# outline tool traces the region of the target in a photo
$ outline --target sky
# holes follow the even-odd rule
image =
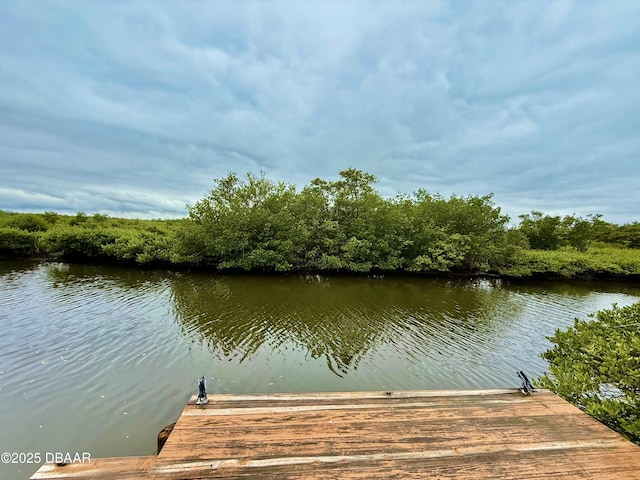
[[[640,220],[640,1],[610,1],[335,1],[227,2],[209,1],[4,1],[0,2],[0,210],[25,212],[94,213],[133,218],[175,218],[187,216],[186,206],[202,198],[229,172],[263,174],[269,179],[303,186],[315,178],[338,179],[338,172],[351,166],[377,176],[376,188],[385,198],[422,189],[445,196],[494,194],[494,201],[516,224],[518,215],[536,210],[553,215],[602,214],[607,221],[623,224]]]

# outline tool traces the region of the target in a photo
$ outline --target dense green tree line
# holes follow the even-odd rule
[[[581,252],[586,251],[593,242],[597,241],[620,245],[629,248],[640,248],[640,222],[620,226],[603,221],[601,215],[590,215],[585,219],[580,217],[570,216],[563,217],[546,215],[538,211],[534,211],[529,214],[520,215],[520,221],[519,230],[526,236],[531,248],[543,250],[556,250],[564,246],[570,246]]]
[[[355,169],[340,171],[340,180],[331,182],[317,179],[297,193],[293,186],[249,174],[243,180],[232,174],[218,181],[208,196],[189,208],[189,218],[184,238],[185,260],[202,262],[222,268],[257,269],[284,271],[301,268],[306,269],[359,272],[402,270],[412,272],[470,272],[495,270],[509,262],[518,239],[523,247],[525,239],[512,235],[508,238],[506,226],[508,220],[493,203],[491,197],[453,197],[446,199],[420,190],[415,195],[384,199],[373,187],[375,180],[373,176]]]
[[[573,327],[563,330],[559,330],[549,339],[556,345],[542,355],[549,363],[550,372],[537,381],[540,385],[553,391],[628,438],[640,444],[640,302],[631,306],[620,308],[616,306],[610,309],[597,312],[592,320],[587,321],[576,319]]]
[[[409,195],[384,198],[375,190],[376,177],[356,169],[346,169],[335,182],[316,179],[300,190],[291,185],[251,174],[241,177],[231,174],[215,181],[214,187],[206,197],[187,207],[188,217],[178,220],[134,220],[110,218],[101,214],[66,216],[50,212],[42,214],[24,214],[0,212],[0,257],[58,256],[70,259],[184,266],[200,266],[222,270],[267,271],[307,270],[348,272],[397,271],[421,273],[466,273],[487,272],[519,277],[542,275],[577,276],[640,275],[640,259],[628,249],[638,247],[638,223],[620,226],[604,222],[598,214],[585,219],[571,216],[553,217],[538,212],[522,215],[517,229],[508,226],[509,219],[494,203],[491,195],[447,198],[421,190]]]

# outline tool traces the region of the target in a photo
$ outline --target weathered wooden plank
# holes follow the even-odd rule
[[[233,426],[240,422],[250,424],[259,422],[261,427],[267,428],[271,425],[280,425],[284,422],[307,422],[320,421],[326,418],[334,421],[339,420],[350,422],[357,418],[366,418],[366,421],[384,423],[391,421],[411,421],[417,416],[437,420],[475,419],[512,417],[517,418],[544,416],[561,416],[572,415],[582,418],[589,418],[573,406],[566,404],[551,408],[546,404],[539,404],[534,402],[523,404],[498,404],[470,405],[459,407],[455,405],[442,405],[427,403],[407,402],[403,404],[371,405],[370,404],[314,407],[313,405],[290,408],[286,407],[209,410],[203,415],[182,415],[174,429],[185,429]]]
[[[43,470],[38,478],[153,478],[158,479],[227,478],[293,479],[436,478],[581,478],[640,479],[640,449],[547,390],[526,398],[513,388],[479,391],[400,391],[387,395],[383,392],[343,392],[300,394],[234,395],[211,395],[209,405],[194,405],[195,396],[189,401],[160,454],[141,466],[112,459],[92,463],[93,471],[74,466],[63,476],[46,476]]]
[[[485,457],[510,456],[527,454],[541,460],[551,456],[566,463],[564,467],[550,466],[539,478],[563,474],[586,479],[590,475],[618,477],[629,468],[587,462],[615,450],[617,455],[638,456],[637,448],[571,405],[546,390],[526,398],[516,390],[493,390],[488,392],[448,391],[404,391],[386,395],[382,392],[339,392],[326,395],[284,394],[270,395],[214,396],[206,406],[187,405],[154,471],[177,479],[182,475],[211,475],[215,478],[296,478],[307,478],[316,468],[323,472],[319,477],[327,478],[331,470],[340,470],[335,478],[358,478],[355,472],[364,472],[361,477],[393,478],[393,471],[402,471],[401,478],[411,478],[410,463],[436,469],[439,477],[445,478],[450,469],[454,478],[475,467],[460,462],[461,458],[471,457],[475,462],[486,462]],[[580,475],[573,464],[577,456],[585,456]],[[188,443],[192,446],[187,453],[180,447]],[[426,471],[418,469],[414,473],[422,478]],[[486,477],[494,478],[495,470],[489,470]]]
[[[510,395],[515,397],[520,395],[519,390],[512,388],[508,389],[474,389],[428,390],[400,390],[387,392],[383,391],[361,391],[290,393],[239,394],[209,394],[209,400],[217,402],[249,402],[292,401],[301,400],[305,402],[317,402],[328,401],[333,403],[343,400],[352,402],[364,399],[405,398],[456,397],[487,397],[493,395]],[[187,404],[194,406],[198,396],[193,394]],[[211,403],[197,406],[204,408],[211,407]],[[541,393],[550,393],[542,389]]]
[[[343,412],[351,414],[356,414],[360,411],[379,413],[383,421],[387,419],[386,415],[391,411],[396,415],[411,414],[415,409],[431,416],[450,418],[467,417],[471,418],[500,415],[517,416],[528,415],[533,416],[554,414],[561,415],[582,413],[567,404],[550,407],[548,404],[529,400],[520,400],[512,402],[497,401],[478,403],[480,402],[462,404],[416,401],[406,400],[402,402],[392,401],[375,404],[371,403],[326,405],[302,404],[291,406],[271,406],[233,408],[203,409],[197,411],[186,408],[177,427],[195,423],[205,425],[209,422],[217,424],[223,424],[229,421],[226,417],[234,419],[247,417],[264,418],[273,418],[276,423],[281,421],[279,417],[288,416],[318,415],[317,416],[329,415],[333,412]]]
[[[339,397],[335,399],[310,398],[305,400],[302,396],[271,398],[267,400],[249,400],[237,401],[226,398],[216,398],[205,405],[200,406],[189,403],[183,411],[182,417],[193,416],[209,416],[238,415],[256,413],[275,413],[279,411],[293,411],[334,409],[349,408],[353,409],[374,408],[396,405],[400,408],[409,408],[414,405],[424,408],[430,407],[447,409],[455,411],[470,407],[478,407],[482,408],[494,406],[498,408],[502,405],[508,405],[515,408],[522,405],[526,408],[550,408],[544,399],[555,397],[552,393],[544,391],[532,397],[525,397],[516,391],[512,390],[510,392],[490,395],[470,395],[457,397],[416,395],[415,397],[405,396],[401,397],[378,395],[374,397],[363,397],[356,400],[344,397]],[[554,409],[567,408],[571,406],[565,403],[552,405]]]
[[[241,395],[213,395],[209,397],[209,403],[202,405],[195,405],[195,396],[190,399],[183,411],[183,415],[203,415],[210,414],[209,410],[220,410],[238,408],[248,408],[290,407],[305,405],[357,405],[363,403],[386,405],[391,402],[404,403],[408,399],[430,401],[449,404],[463,405],[467,403],[488,402],[505,402],[509,403],[521,401],[526,402],[526,398],[518,391],[513,389],[509,390],[490,390],[488,394],[469,395],[469,391],[453,391],[443,395],[436,395],[426,391],[407,391],[393,392],[389,395],[385,395],[384,392],[342,392],[330,393],[325,397],[315,394],[291,394]],[[544,391],[540,393],[554,395],[549,392]]]
[[[187,444],[194,445],[187,454],[190,459],[207,458],[208,452],[216,452],[216,458],[242,455],[251,456],[283,455],[295,448],[317,453],[363,453],[383,448],[399,451],[419,450],[423,444],[438,444],[446,447],[515,441],[562,440],[575,438],[577,426],[582,426],[581,436],[587,438],[598,433],[602,426],[566,402],[560,401],[552,408],[541,399],[546,395],[551,401],[558,398],[548,392],[537,398],[499,394],[512,401],[497,397],[473,396],[472,402],[459,396],[453,404],[448,397],[430,397],[427,402],[415,402],[413,398],[389,399],[377,404],[371,404],[368,397],[363,404],[322,405],[316,410],[316,399],[294,407],[250,407],[218,410],[210,406],[198,409],[199,415],[185,415],[194,409],[186,407],[161,457],[170,462],[185,456],[181,446]]]
[[[221,404],[218,408],[196,409],[188,409],[183,412],[182,416],[186,417],[193,416],[197,417],[216,416],[232,416],[262,414],[292,413],[314,411],[341,410],[351,410],[374,409],[394,407],[401,409],[405,409],[417,407],[422,408],[435,408],[441,405],[435,402],[410,402],[406,400],[402,402],[388,400],[387,402],[369,403],[337,404],[298,404],[294,405],[284,404],[256,406],[234,406],[230,408],[225,408]],[[481,404],[463,404],[459,405],[448,403],[440,407],[458,410],[468,407],[472,407],[479,405],[490,407],[492,404],[498,407],[506,405],[517,405],[518,402],[513,402],[494,400],[494,401]],[[530,402],[522,401],[523,405]]]
[[[277,458],[261,460],[232,459],[216,462],[191,462],[175,463],[166,466],[158,465],[151,473],[154,478],[172,479],[201,478],[248,478],[261,479],[280,478],[284,479],[323,478],[349,479],[370,478],[431,478],[446,479],[465,478],[472,479],[491,478],[512,479],[533,478],[541,479],[560,478],[636,479],[640,478],[637,468],[632,467],[637,463],[637,452],[621,452],[617,450],[603,450],[599,444],[594,448],[574,448],[569,444],[541,445],[534,449],[517,445],[492,451],[458,449],[417,452],[411,455],[385,454],[353,456],[299,457],[281,459]]]
[[[204,406],[189,405],[183,410],[182,418],[194,416],[233,416],[255,414],[277,414],[281,412],[293,412],[350,409],[373,409],[393,406],[404,409],[411,408],[440,409],[440,411],[433,411],[433,415],[454,415],[458,417],[462,409],[474,408],[491,409],[495,411],[507,404],[517,415],[523,409],[531,410],[540,409],[547,410],[551,407],[544,401],[544,397],[554,397],[550,392],[544,392],[534,397],[525,397],[520,394],[514,396],[513,391],[509,394],[504,394],[489,396],[471,396],[454,398],[444,397],[382,397],[369,398],[365,401],[355,401],[351,399],[338,399],[334,401],[309,399],[305,401],[297,397],[293,399],[249,402],[236,402],[217,399]],[[570,411],[570,405],[565,402],[559,405],[554,405],[554,410]]]
[[[150,475],[150,472],[157,458],[154,454],[150,456],[113,457],[109,458],[91,458],[91,461],[86,463],[72,463],[62,466],[58,466],[53,463],[47,463],[42,465],[39,470],[30,477],[35,480],[44,480],[49,479],[53,480],[78,479],[86,478],[97,479],[130,480],[144,478]]]
[[[162,455],[163,460],[175,461],[180,458],[211,458],[211,452],[215,452],[215,458],[226,458],[236,456],[257,457],[289,455],[292,450],[304,450],[306,455],[339,454],[364,454],[383,450],[388,452],[419,451],[427,447],[451,449],[461,447],[488,445],[500,445],[513,442],[535,444],[541,442],[573,440],[577,437],[588,439],[601,437],[601,425],[591,422],[584,422],[584,414],[540,417],[484,417],[471,421],[467,418],[447,419],[420,416],[418,411],[413,417],[393,418],[383,421],[371,421],[365,412],[358,412],[351,417],[326,416],[306,423],[296,419],[282,422],[279,426],[261,427],[259,420],[249,426],[241,419],[233,426],[175,430]],[[183,451],[182,445],[192,445],[188,453]],[[616,442],[624,441],[614,436]]]

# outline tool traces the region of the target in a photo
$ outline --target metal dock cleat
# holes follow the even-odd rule
[[[522,380],[521,391],[524,395],[529,395],[529,394],[537,392],[536,390],[528,378],[522,370],[518,371],[517,372],[517,373],[521,380]]]
[[[205,376],[203,376],[198,378],[198,387],[199,391],[198,396],[196,402],[197,405],[202,405],[208,403],[208,401],[206,389],[206,381]]]

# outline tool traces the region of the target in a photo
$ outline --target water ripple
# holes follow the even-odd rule
[[[512,285],[489,281],[450,281],[419,279],[394,279],[374,280],[360,278],[217,276],[195,273],[147,272],[116,268],[43,263],[22,268],[0,267],[0,414],[6,431],[18,432],[12,440],[0,439],[0,450],[47,451],[47,447],[73,451],[91,447],[94,456],[152,454],[156,432],[175,418],[195,386],[196,376],[206,374],[214,392],[348,390],[432,388],[486,388],[518,385],[515,370],[524,369],[533,376],[541,374],[547,366],[539,355],[551,345],[545,337],[598,309],[640,300],[640,287],[581,284]],[[46,398],[47,409],[32,408]]]

